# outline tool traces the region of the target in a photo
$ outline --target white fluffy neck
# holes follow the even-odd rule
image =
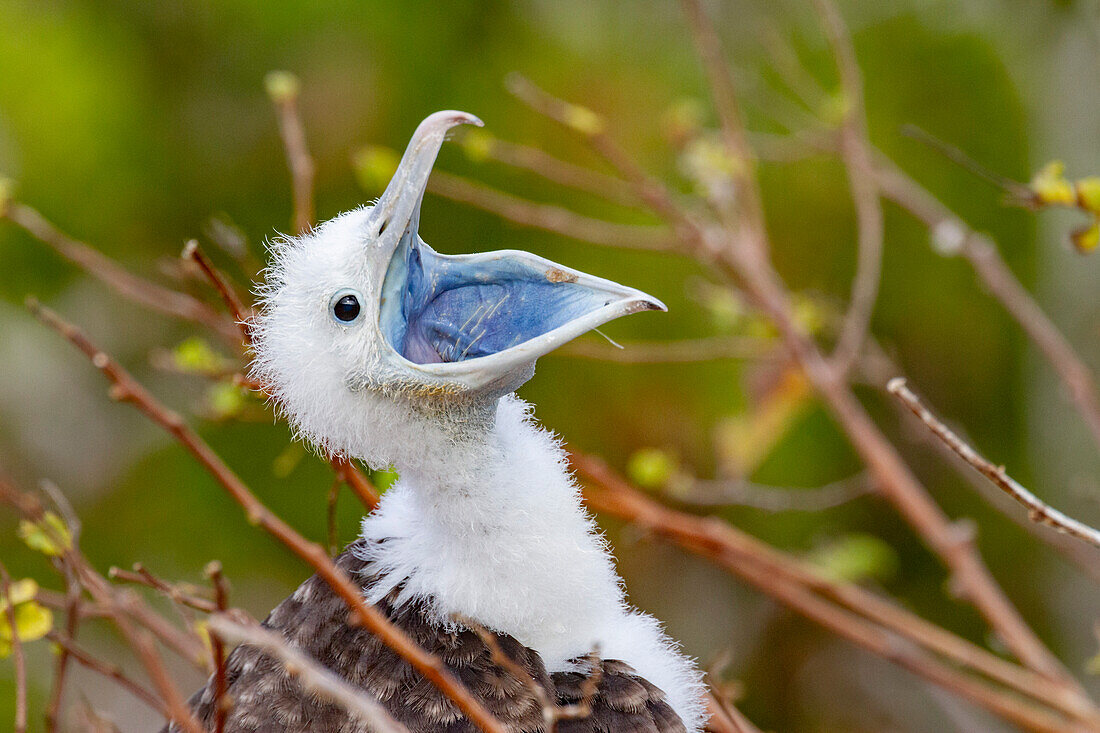
[[[420,466],[398,466],[401,479],[385,493],[378,509],[363,521],[362,536],[372,541],[366,554],[384,578],[370,590],[370,600],[377,601],[403,582],[402,600],[420,599],[445,624],[456,616],[470,618],[491,629],[511,635],[540,653],[550,672],[568,669],[570,660],[598,649],[603,657],[621,659],[664,690],[691,731],[699,718],[697,675],[688,661],[678,654],[652,618],[629,610],[605,543],[581,505],[578,489],[568,473],[564,453],[551,435],[531,422],[526,404],[511,396],[501,400],[494,420],[456,440],[446,460],[428,459]]]

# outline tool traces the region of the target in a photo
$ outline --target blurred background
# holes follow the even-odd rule
[[[289,175],[264,79],[271,69],[291,69],[301,80],[301,112],[317,170],[317,217],[326,219],[378,195],[363,146],[402,148],[419,119],[440,108],[464,109],[483,117],[489,134],[599,168],[591,153],[505,92],[503,78],[517,70],[553,93],[599,111],[616,138],[650,170],[680,190],[692,190],[678,129],[716,124],[696,52],[678,4],[670,1],[528,0],[521,2],[195,2],[0,0],[0,175],[16,181],[15,195],[65,230],[142,274],[208,296],[201,283],[173,282],[183,241],[195,236],[243,290],[264,262],[264,239],[291,228]],[[255,528],[181,448],[129,408],[114,404],[91,365],[29,316],[21,303],[31,293],[77,322],[166,401],[184,412],[258,494],[309,537],[324,539],[330,468],[295,444],[259,402],[228,387],[158,368],[159,362],[233,353],[190,327],[127,303],[6,221],[0,221],[0,466],[26,488],[50,479],[72,499],[84,522],[84,551],[100,569],[140,561],[163,577],[201,582],[204,563],[218,557],[233,585],[232,601],[261,617],[305,577],[305,567]],[[840,3],[863,68],[871,139],[975,228],[993,234],[1011,266],[1093,367],[1100,365],[1100,256],[1084,257],[1067,246],[1067,233],[1081,219],[1072,212],[1034,214],[1002,205],[1002,193],[902,131],[909,122],[962,148],[998,174],[1025,181],[1049,159],[1063,159],[1074,177],[1100,172],[1100,2],[884,0]],[[750,358],[669,364],[612,364],[565,353],[543,358],[537,377],[520,391],[547,426],[658,492],[674,493],[682,476],[745,478],[797,492],[859,475],[861,463],[812,395],[778,381],[773,361]],[[882,290],[872,326],[877,342],[945,418],[1041,496],[1084,521],[1100,522],[1100,455],[1052,373],[964,262],[935,253],[925,227],[888,204]],[[740,706],[762,729],[810,731],[1009,730],[995,719],[804,621],[714,567],[614,522],[605,523],[632,601],[662,619],[690,653],[741,688]],[[671,311],[611,323],[607,335],[623,342],[715,337],[770,339],[770,333],[698,265],[674,255],[603,248],[507,223],[490,214],[429,194],[421,234],[443,253],[518,247],[642,289],[664,299]],[[860,394],[950,516],[975,519],[980,550],[1027,620],[1095,693],[1100,683],[1084,671],[1097,650],[1098,588],[1045,546],[983,502],[870,385]],[[948,599],[943,569],[891,508],[871,496],[819,511],[770,511],[737,505],[715,510],[734,524],[847,578],[880,588],[937,623],[983,644],[985,626],[973,609]],[[761,164],[762,186],[777,264],[810,324],[828,324],[844,307],[855,262],[855,222],[843,167],[834,157],[793,156]],[[813,11],[800,2],[757,0],[708,4],[739,78],[750,130],[782,135],[795,107],[778,61],[789,50],[828,91],[837,88],[833,63]],[[622,223],[655,224],[652,217],[547,182],[478,155],[480,140],[445,146],[438,167],[520,195]],[[157,718],[123,692],[78,669],[73,686],[130,731],[152,730]],[[0,555],[14,574],[59,587],[43,560],[15,538],[15,518],[0,514]],[[44,705],[52,666],[48,645],[29,646],[33,712]],[[87,625],[81,640],[109,658],[120,641],[104,628]],[[346,492],[340,499],[340,541],[353,539],[360,508]],[[14,687],[10,663],[0,664],[0,721],[11,720]],[[177,673],[188,690],[201,679],[182,665]]]

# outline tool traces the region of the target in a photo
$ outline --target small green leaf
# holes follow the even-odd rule
[[[878,537],[860,533],[853,533],[838,537],[827,544],[810,552],[806,559],[817,568],[823,577],[834,582],[855,583],[871,579],[886,580],[897,574],[898,558],[893,548]]]
[[[670,452],[657,448],[643,448],[634,452],[630,457],[627,464],[627,472],[633,482],[644,488],[661,488],[668,484],[679,468],[679,462]]]
[[[5,657],[11,654],[13,638],[16,634],[21,642],[29,642],[43,638],[53,627],[53,616],[51,611],[37,603],[34,599],[38,589],[37,583],[31,579],[23,579],[11,583],[9,587],[9,596],[0,598],[0,657]],[[14,604],[15,627],[13,629],[9,615],[9,602]]]
[[[300,443],[296,442],[292,442],[272,461],[272,474],[277,478],[286,478],[291,474],[300,463],[306,452]]]
[[[224,361],[213,349],[205,339],[196,336],[187,339],[177,345],[173,352],[173,361],[178,368],[186,372],[207,373],[213,372],[223,367]]]
[[[62,519],[52,512],[46,512],[38,523],[25,519],[20,521],[17,531],[18,536],[32,549],[52,557],[59,556],[72,547],[72,540],[70,532]]]
[[[209,406],[215,417],[222,419],[228,418],[238,415],[244,407],[248,398],[248,393],[245,389],[227,382],[220,382],[210,386],[207,392],[207,399]]]

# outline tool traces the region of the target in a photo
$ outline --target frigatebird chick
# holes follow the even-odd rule
[[[583,507],[559,442],[531,418],[530,407],[512,393],[533,375],[536,358],[613,318],[665,306],[642,292],[515,250],[455,256],[437,254],[417,234],[421,202],[433,163],[449,129],[463,123],[482,125],[473,115],[448,110],[431,115],[419,125],[385,194],[374,204],[340,215],[307,235],[275,241],[255,333],[254,377],[267,387],[300,436],[326,454],[355,457],[376,468],[394,465],[401,476],[362,524],[362,535],[336,561],[362,585],[365,596],[447,666],[510,730],[544,731],[543,710],[527,686],[493,662],[490,647],[462,622],[468,618],[495,634],[500,646],[562,705],[579,701],[597,649],[603,673],[588,716],[559,723],[561,731],[699,731],[704,720],[699,673],[652,618],[628,606],[605,541]],[[378,701],[399,721],[416,732],[478,730],[440,691],[370,633],[349,623],[346,605],[315,575],[275,609],[264,624]],[[342,709],[305,692],[276,660],[245,644],[228,657],[229,709],[225,731],[356,732],[369,729]],[[216,705],[213,679],[191,699],[196,714],[212,731]]]

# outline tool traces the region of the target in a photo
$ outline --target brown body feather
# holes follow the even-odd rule
[[[475,733],[478,729],[432,684],[365,629],[349,625],[347,607],[318,576],[313,576],[274,609],[263,625],[282,634],[288,642],[380,701],[389,712],[414,733]],[[241,645],[227,659],[230,706],[225,733],[365,733],[369,730],[338,706],[319,699],[299,686],[277,661],[250,645]],[[421,607],[411,602],[394,608],[393,593],[378,608],[429,652],[438,655],[489,711],[516,733],[544,732],[543,709],[524,681],[516,678],[494,662],[490,648],[473,630],[447,629],[430,619]],[[665,700],[664,694],[621,661],[602,659],[602,674],[587,717],[559,721],[560,733],[684,733],[686,727]],[[540,655],[506,634],[495,634],[499,648],[563,705],[583,700],[585,675],[577,672],[547,673]],[[190,705],[207,729],[214,730],[215,705],[213,678],[191,698]],[[369,586],[373,580],[370,565],[357,557],[353,545],[335,560],[342,570]]]

